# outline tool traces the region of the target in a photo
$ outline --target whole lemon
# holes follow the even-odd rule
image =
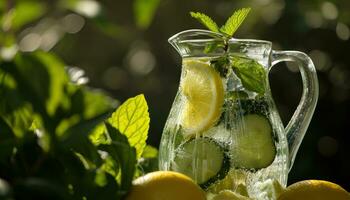
[[[350,195],[347,191],[337,184],[326,181],[318,180],[304,180],[306,181],[301,181],[291,185],[279,196],[278,200],[350,200]]]
[[[203,190],[190,178],[182,174],[176,172],[168,171],[159,171],[155,172],[149,173],[133,181],[133,185],[126,199],[127,200],[189,200],[205,200],[205,194]]]

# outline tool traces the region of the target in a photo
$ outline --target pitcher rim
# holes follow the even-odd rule
[[[190,30],[185,30],[175,34],[168,39],[168,42],[172,44],[175,41],[179,42],[179,40],[180,36],[185,34],[192,33],[193,33],[194,36],[197,32],[198,35],[202,34],[203,35],[209,35],[213,36],[213,38],[203,39],[185,39],[181,40],[181,44],[183,42],[209,42],[220,41],[223,39],[225,39],[225,36],[223,34],[207,30],[201,29],[188,29]],[[248,43],[263,44],[267,45],[272,46],[272,42],[267,40],[253,39],[249,39],[233,38],[233,37],[228,40],[228,44],[237,43]]]

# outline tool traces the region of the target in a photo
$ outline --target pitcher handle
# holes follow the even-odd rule
[[[280,62],[285,61],[291,61],[297,63],[301,74],[303,86],[303,90],[301,99],[297,108],[288,124],[285,129],[286,134],[288,142],[289,152],[289,170],[291,169],[293,164],[299,147],[308,127],[315,109],[317,103],[319,90],[318,85],[317,75],[315,67],[311,59],[304,53],[296,51],[272,51],[272,59],[271,61],[273,66]]]

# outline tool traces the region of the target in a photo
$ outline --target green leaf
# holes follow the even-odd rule
[[[14,78],[10,74],[3,71],[2,69],[6,64],[3,63],[0,67],[0,96],[3,98],[0,98],[0,115],[6,123],[10,127],[12,132],[18,137],[23,137],[25,133],[31,125],[33,120],[33,113],[31,107],[28,103],[23,100],[23,96],[17,89],[17,85]],[[1,134],[1,129],[0,132]]]
[[[142,155],[142,156],[143,157],[138,160],[137,171],[135,175],[136,177],[141,176],[148,173],[159,170],[158,169],[158,150],[155,148],[149,145],[147,145]]]
[[[149,116],[147,102],[142,94],[129,99],[120,106],[112,115],[108,120],[109,123],[127,137],[130,145],[136,148],[137,158],[140,158],[146,145],[146,140],[148,135],[149,125],[150,120]]]
[[[77,125],[80,123],[84,124],[86,120],[92,119],[102,114],[109,113],[111,114],[117,107],[119,103],[118,101],[111,98],[104,92],[101,90],[89,88],[85,87],[81,85],[77,85],[69,84],[65,92],[64,98],[62,101],[62,108],[61,106],[57,118],[61,118],[60,122],[61,121],[56,129],[56,134],[61,136],[65,133],[72,127]],[[95,132],[96,127],[90,127],[93,129],[89,131]],[[97,134],[93,137],[97,138]],[[101,120],[100,125],[103,125]],[[84,133],[85,135],[89,133]],[[102,134],[104,130],[103,128]],[[109,117],[109,115],[106,116]]]
[[[61,146],[66,149],[71,149],[76,152],[81,154],[87,161],[93,163],[97,166],[99,166],[103,163],[99,155],[95,146],[89,137],[89,136],[95,128],[110,116],[110,112],[106,112],[91,119],[83,120],[77,124],[71,127],[66,131],[64,135],[62,135],[60,139],[62,140]]]
[[[106,130],[104,123],[102,123],[98,125],[92,130],[90,136],[89,134],[89,138],[93,144],[97,146],[101,144],[106,144],[110,143],[110,139],[108,134],[107,134],[105,130]]]
[[[115,109],[118,107],[119,103],[118,101],[111,98],[104,92],[101,90],[89,88],[82,88],[83,95],[83,99],[84,109],[83,116],[84,114],[84,119],[90,119],[97,116],[98,115],[111,110],[111,109]]]
[[[17,55],[15,59],[15,64],[14,69],[9,69],[18,84],[18,88],[26,98],[26,99],[32,103],[34,107],[40,114],[52,116],[55,112],[57,108],[60,104],[64,93],[64,87],[68,82],[68,77],[64,69],[64,64],[56,57],[52,54],[47,53],[43,52],[35,52],[37,53],[25,54]]]
[[[119,168],[120,168],[118,161],[115,156],[114,158],[110,155],[109,155],[102,161],[105,162],[101,165],[100,169],[108,173],[114,177],[117,177],[120,170]]]
[[[48,113],[51,115],[55,112],[61,101],[65,84],[68,83],[68,77],[64,69],[65,65],[64,63],[52,54],[42,52],[38,52],[37,54],[36,52],[36,58],[40,60],[43,66],[45,66],[51,79],[49,83],[50,84],[49,91],[49,97],[46,103]]]
[[[260,94],[264,94],[265,92],[267,75],[264,67],[256,61],[251,59],[244,58],[238,57],[234,57],[232,60],[232,64],[233,70],[235,73],[240,79],[242,83],[243,87],[244,87],[248,90],[259,93]]]
[[[141,28],[146,28],[151,24],[152,20],[154,17],[157,7],[159,6],[160,0],[134,0],[134,6],[133,4],[134,10],[134,14],[137,26]]]
[[[219,73],[221,77],[226,77],[226,76],[228,72],[228,67],[230,62],[227,56],[222,56],[224,57],[220,57],[211,61],[211,66],[213,66],[215,70]]]
[[[98,187],[97,188],[94,184],[93,186],[89,192],[88,191],[87,199],[97,199],[112,200],[121,199],[121,194],[120,188],[117,182],[114,177],[107,173],[105,173],[101,170],[96,172],[95,175],[95,183]],[[102,174],[104,180],[103,180],[99,182],[98,178],[99,179]],[[80,198],[84,200],[84,197]]]
[[[87,120],[83,120],[71,127],[67,130],[65,132],[63,136],[62,134],[62,140],[64,141],[65,145],[67,145],[70,147],[79,146],[79,141],[82,139],[86,139],[94,130],[99,127],[101,123],[109,117],[111,113],[109,112],[105,112],[93,118]]]
[[[8,27],[5,28],[9,29],[17,30],[19,29],[23,26],[38,19],[39,18],[45,13],[46,9],[45,4],[35,1],[20,1],[16,3],[14,8],[9,12],[8,12],[4,18],[3,25]]]
[[[198,12],[190,12],[190,14],[192,17],[196,19],[210,30],[214,32],[219,32],[219,29],[217,24],[208,16],[202,13]]]
[[[24,106],[18,107],[11,111],[3,115],[3,119],[11,128],[16,137],[20,138],[24,136],[24,135],[30,127],[33,121],[33,114],[28,104]]]
[[[14,134],[9,126],[3,119],[0,114],[0,150],[1,148],[0,155],[0,165],[2,165],[4,163],[8,163],[12,154],[13,154],[13,150],[15,146]],[[1,178],[0,180],[0,198],[1,196]]]
[[[66,151],[65,154],[60,153],[59,156],[63,165],[64,169],[63,180],[64,178],[64,183],[68,183],[65,188],[69,189],[71,195],[69,199],[107,199],[105,200],[114,199],[118,199],[119,186],[115,178],[99,168],[91,169],[86,169],[79,158],[72,154],[72,152]],[[55,179],[60,178],[59,176]]]
[[[113,158],[118,160],[120,165],[120,181],[122,192],[126,194],[128,191],[131,185],[132,180],[134,175],[136,163],[136,152],[135,148],[130,145],[127,137],[119,132],[119,130],[114,127],[110,124],[106,123],[106,127],[109,134],[112,138],[112,143],[108,145],[101,145],[100,144],[99,149],[106,152]]]
[[[142,154],[142,158],[156,158],[158,156],[158,152],[157,148],[154,147],[150,145],[146,145],[146,146]]]
[[[243,22],[250,11],[252,9],[248,8],[243,8],[234,12],[232,15],[220,29],[220,32],[224,33],[232,37],[241,24]]]

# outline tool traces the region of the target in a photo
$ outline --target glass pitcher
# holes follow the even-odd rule
[[[285,186],[287,182],[287,176],[311,119],[318,99],[318,83],[315,68],[310,58],[305,53],[294,51],[273,51],[271,42],[262,40],[240,39],[227,39],[221,34],[203,30],[188,30],[178,33],[169,39],[170,43],[182,57],[182,70],[179,88],[163,131],[159,153],[160,169],[177,171],[187,175],[209,193],[218,193],[223,190],[230,190],[241,195],[249,196],[256,199],[269,199],[262,185],[268,181],[276,181]],[[272,67],[282,61],[292,61],[297,63],[302,76],[303,90],[301,101],[286,128],[284,128],[272,97],[269,85],[268,74]]]

